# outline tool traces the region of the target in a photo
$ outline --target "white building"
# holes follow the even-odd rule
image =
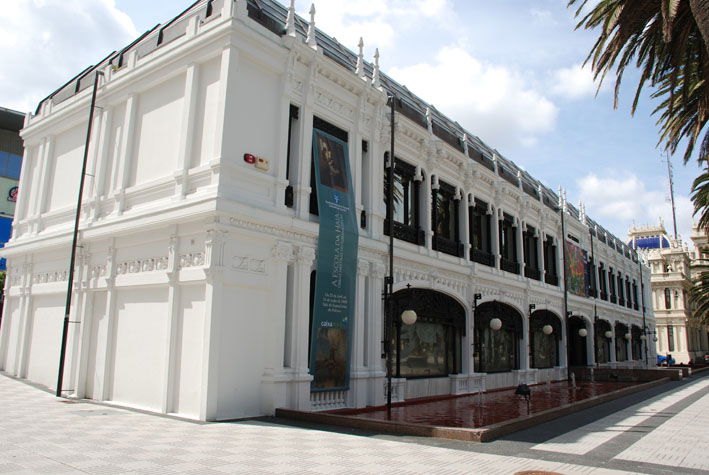
[[[64,382],[65,394],[204,420],[220,420],[273,413],[275,406],[310,410],[383,404],[385,397],[382,294],[387,267],[384,194],[384,156],[389,147],[387,91],[396,93],[397,188],[394,287],[397,311],[414,309],[418,323],[398,329],[394,400],[495,388],[567,378],[567,365],[642,365],[655,362],[653,350],[642,347],[644,325],[654,330],[652,311],[643,312],[641,291],[650,274],[630,248],[501,155],[386,76],[328,36],[274,1],[204,0],[83,73],[42,102],[35,114],[28,114],[22,134],[26,148],[13,238],[2,253],[8,260],[7,298],[0,336],[0,370],[54,388],[57,374],[71,237],[94,71],[102,71],[91,141]],[[309,368],[311,301],[320,227],[311,168],[313,130],[326,132],[346,145],[359,229],[356,264],[343,271],[357,283],[348,337],[347,388],[312,392]],[[563,208],[576,294],[569,292],[567,319],[564,305],[560,202]]]
[[[659,226],[633,227],[629,234],[631,247],[635,248],[648,262],[651,270],[652,302],[657,324],[655,339],[657,353],[663,355],[671,354],[677,364],[685,364],[695,362],[704,362],[704,356],[709,350],[709,328],[693,310],[688,297],[694,275],[706,265],[705,253],[707,240],[707,234],[694,227],[692,236],[695,246],[693,251],[680,239],[674,239],[668,235],[661,223]]]

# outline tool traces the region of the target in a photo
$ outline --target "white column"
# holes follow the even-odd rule
[[[116,172],[115,188],[113,191],[113,196],[115,203],[113,213],[117,215],[122,215],[125,205],[125,190],[128,185],[132,166],[133,154],[133,144],[135,133],[135,126],[137,111],[137,94],[132,94],[127,98],[123,125],[122,130],[121,145],[119,153],[116,159]]]
[[[516,245],[517,261],[519,264],[519,271],[521,276],[524,276],[525,268],[526,266],[524,258],[523,243],[523,229],[525,226],[525,222],[518,218],[516,221],[516,227],[515,231],[516,235]]]
[[[40,168],[37,171],[37,179],[33,181],[33,186],[36,182],[37,186],[32,187],[38,191],[34,195],[35,200],[32,204],[32,214],[31,216],[34,220],[30,234],[35,234],[39,232],[41,227],[40,220],[40,215],[45,211],[48,198],[48,194],[50,187],[49,182],[54,160],[54,136],[48,136],[44,142],[44,147],[41,156]]]
[[[292,363],[294,371],[293,387],[291,393],[290,407],[295,409],[304,410],[310,410],[310,383],[313,377],[309,373],[309,358],[308,349],[310,336],[309,332],[310,312],[310,277],[315,257],[315,252],[313,248],[303,246],[299,250],[295,267],[293,287],[293,323],[292,342],[291,346],[293,355]]]
[[[117,291],[115,287],[115,279],[116,271],[115,266],[116,250],[112,244],[109,248],[107,257],[106,284],[107,289],[106,306],[106,317],[107,325],[105,347],[105,352],[103,356],[103,367],[101,368],[102,378],[100,392],[100,400],[109,400],[111,396],[111,384],[113,372],[113,368],[112,364],[114,359],[115,345],[114,345],[116,329],[116,309]],[[97,354],[97,369],[100,362]]]
[[[595,353],[594,348],[595,334],[592,321],[590,322],[584,319],[585,327],[587,331],[586,344],[587,366],[595,366]]]
[[[430,171],[429,173],[425,173],[424,178],[421,184],[420,192],[421,204],[420,202],[421,218],[421,227],[425,234],[425,247],[430,251],[432,247],[433,232],[431,223],[433,210],[432,209],[432,188],[434,185],[432,180],[433,176]]]
[[[21,304],[25,303],[20,309],[20,315],[17,338],[16,350],[19,356],[15,360],[15,369],[14,374],[21,378],[26,378],[27,374],[27,364],[29,357],[29,340],[32,329],[33,318],[30,312],[33,297],[31,292],[32,280],[32,271],[33,267],[31,263],[25,263],[21,265],[20,292]]]
[[[176,361],[181,357],[177,353],[177,330],[180,317],[180,286],[178,280],[178,254],[179,238],[176,234],[177,229],[174,229],[174,233],[170,238],[168,246],[168,266],[166,273],[168,280],[168,309],[165,339],[166,343],[164,357],[165,365],[164,369],[162,386],[163,390],[163,397],[161,405],[161,412],[166,413],[174,412],[176,366]]]
[[[543,241],[544,234],[538,229],[536,232],[536,247],[538,267],[540,274],[540,281],[543,282],[545,281],[546,269],[545,269]]]
[[[368,327],[369,355],[368,359],[370,376],[371,376],[369,388],[368,405],[384,405],[385,394],[383,390],[384,379],[386,375],[385,370],[385,363],[382,357],[383,346],[384,309],[381,297],[384,290],[384,279],[386,268],[382,263],[372,263],[368,280],[368,286],[370,298],[367,303],[368,315]]]
[[[41,148],[41,144],[33,154],[32,150],[35,146],[29,146],[24,149],[22,164],[18,186],[18,190],[22,190],[23,194],[19,194],[15,210],[14,220],[18,223],[26,219],[28,215],[28,209],[30,194],[30,182],[32,179],[31,175],[34,168],[38,166],[39,154]]]
[[[205,244],[205,262],[206,284],[205,301],[206,315],[204,331],[204,342],[202,360],[202,373],[200,415],[201,420],[213,421],[217,417],[219,356],[221,348],[221,342],[220,335],[222,318],[226,318],[223,306],[225,289],[224,278],[223,250],[226,232],[214,229],[208,229]]]
[[[530,318],[528,314],[522,316],[523,328],[523,337],[521,341],[522,352],[520,360],[520,370],[526,370],[530,369],[530,356],[529,356],[531,348],[530,347]]]
[[[469,260],[471,246],[470,242],[469,227],[469,197],[467,193],[463,193],[462,198],[459,203],[459,209],[460,217],[459,221],[460,225],[460,239],[463,244],[464,252],[463,258],[466,264]]]
[[[175,185],[175,198],[180,199],[184,199],[187,193],[188,187],[188,174],[191,164],[191,160],[193,141],[199,77],[199,66],[193,63],[187,66],[185,78],[184,98],[182,110],[182,120],[180,129],[177,165],[174,171]]]
[[[491,250],[493,255],[495,259],[495,267],[500,270],[501,264],[501,256],[499,236],[499,211],[497,207],[490,213],[489,213],[491,217],[490,221],[491,234],[490,238],[491,240]]]
[[[352,334],[351,339],[350,373],[352,382],[349,397],[349,405],[353,407],[363,407],[367,405],[368,399],[368,382],[369,374],[368,370],[365,366],[365,352],[368,346],[366,342],[367,335],[365,334],[367,313],[366,303],[366,287],[367,275],[369,272],[369,262],[359,259],[357,266],[357,278],[355,304],[354,320],[351,324],[351,328]]]
[[[101,115],[102,119],[99,135],[99,141],[92,170],[93,178],[91,191],[89,195],[92,202],[90,213],[90,221],[95,221],[98,217],[99,204],[100,198],[104,195],[106,186],[106,179],[109,173],[107,169],[108,150],[110,139],[110,134],[113,118],[113,110],[111,106],[106,106]]]
[[[613,363],[617,362],[616,347],[615,325],[611,322],[611,330],[612,336],[610,340],[610,362]]]

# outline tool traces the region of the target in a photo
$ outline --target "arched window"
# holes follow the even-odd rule
[[[626,341],[627,341],[625,336],[628,332],[628,327],[624,324],[617,322],[615,326],[615,337],[616,357],[616,361],[624,361],[628,360],[628,354]]]
[[[451,297],[432,290],[411,288],[400,290],[393,295],[395,331],[394,337],[395,359],[394,374],[398,377],[412,378],[431,377],[443,377],[461,372],[461,345],[465,330],[465,311],[461,304]],[[418,320],[412,325],[404,325],[399,317],[404,310],[415,310]]]
[[[508,305],[496,302],[487,302],[478,306],[475,315],[474,354],[474,366],[476,371],[491,373],[496,372],[507,372],[519,368],[520,344],[523,335],[522,328],[522,317],[514,308]],[[496,330],[491,327],[492,319],[499,319],[502,327]]]
[[[550,368],[559,364],[559,341],[561,337],[562,329],[561,323],[558,317],[554,314],[546,310],[538,310],[531,315],[530,322],[530,355],[531,359],[530,363],[532,368]]]
[[[611,338],[606,337],[606,332],[611,331],[611,326],[609,322],[599,318],[594,325],[594,341],[596,358],[596,362],[600,364],[610,362]]]

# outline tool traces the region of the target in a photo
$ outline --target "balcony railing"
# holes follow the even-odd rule
[[[549,273],[547,272],[544,279],[547,284],[557,286],[559,285],[559,279],[558,275]]]
[[[541,272],[539,269],[528,267],[526,265],[524,272],[525,277],[536,280],[541,280]]]
[[[470,260],[491,267],[495,267],[495,256],[488,252],[482,250],[476,249],[470,249]]]
[[[452,240],[446,238],[438,235],[434,235],[433,242],[433,249],[453,256],[459,257],[463,257],[464,253],[464,247],[462,243]]]
[[[519,263],[503,258],[501,258],[500,266],[502,270],[512,273],[517,274],[521,273],[520,272],[519,267]]]
[[[394,220],[393,233],[394,238],[404,241],[419,245],[425,245],[425,234],[423,230],[419,228],[416,228],[402,224]],[[389,226],[388,225],[388,220],[385,220],[384,225],[384,234],[388,235]]]

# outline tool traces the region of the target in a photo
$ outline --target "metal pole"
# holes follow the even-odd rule
[[[598,318],[597,311],[598,285],[597,286],[597,274],[594,250],[593,234],[589,226],[589,230],[591,253],[591,259],[592,263],[591,267],[590,284],[596,283],[593,287],[594,295],[594,318],[592,330],[593,338],[594,359],[596,366],[600,366],[597,360],[597,352],[598,354],[597,346],[596,323]]]
[[[394,252],[393,221],[393,206],[395,157],[394,153],[395,149],[395,103],[396,97],[392,94],[390,97],[390,144],[386,212],[388,223],[389,245],[389,274],[386,278],[385,285],[385,304],[386,302],[385,328],[386,342],[385,340],[386,356],[387,388],[387,410],[391,411],[392,379],[393,370],[392,365],[393,347],[392,349],[393,325],[393,258]]]
[[[646,367],[649,363],[648,358],[648,345],[650,340],[649,335],[648,329],[646,323],[646,312],[644,294],[643,271],[642,267],[642,263],[639,258],[638,261],[640,272],[640,289],[642,309],[643,329],[643,333],[645,336],[645,355]]]
[[[564,314],[566,331],[567,335],[566,342],[567,364],[567,379],[570,379],[571,375],[570,366],[570,356],[569,352],[570,342],[570,336],[568,304],[567,275],[567,269],[565,251],[565,241],[566,237],[565,228],[565,203],[563,202],[560,208],[561,214],[561,223],[562,233],[561,246],[563,271],[564,289]]]
[[[674,190],[672,169],[669,155],[670,154],[666,153],[666,159],[668,171],[669,184],[670,192],[670,196],[672,209],[672,213],[674,234],[674,239],[677,240],[678,238],[677,228],[676,211],[674,195]]]
[[[73,286],[74,270],[78,237],[78,233],[86,172],[89,146],[92,128],[93,117],[96,99],[99,77],[103,75],[102,71],[96,70],[91,100],[85,145],[79,188],[75,218],[69,267],[65,313],[63,324],[58,373],[56,393],[56,397],[61,397],[63,381],[63,377],[66,355],[66,351]]]

